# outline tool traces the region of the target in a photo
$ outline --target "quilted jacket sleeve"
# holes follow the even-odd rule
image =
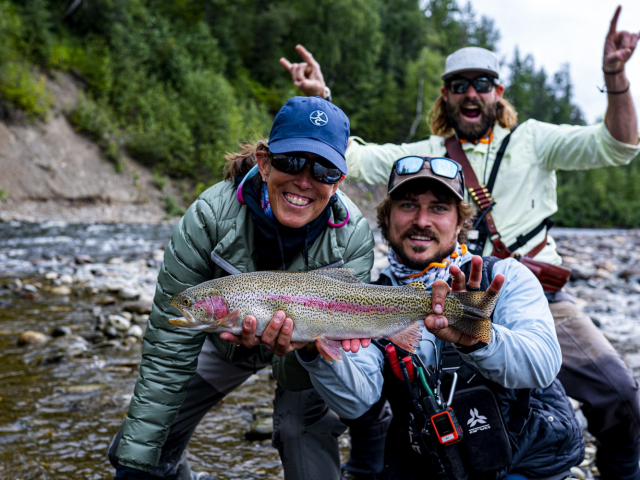
[[[187,386],[195,371],[197,362],[206,334],[179,329],[169,324],[167,320],[180,315],[179,311],[167,303],[171,296],[187,288],[212,278],[209,256],[216,241],[216,221],[213,210],[206,201],[199,199],[190,208],[175,228],[165,252],[164,261],[158,277],[153,307],[144,339],[140,372],[129,408],[117,454],[120,464],[142,470],[148,471],[156,465],[170,426],[174,420],[184,399]]]

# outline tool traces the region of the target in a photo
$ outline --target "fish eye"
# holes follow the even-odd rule
[[[189,298],[185,297],[182,299],[182,303],[185,307],[189,307],[191,304],[191,302]]]

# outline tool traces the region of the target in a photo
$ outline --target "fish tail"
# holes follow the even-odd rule
[[[445,303],[445,316],[448,318],[450,326],[459,330],[463,333],[486,343],[491,343],[492,322],[490,318],[499,295],[485,292],[460,292],[460,293],[449,294],[457,300],[452,303],[449,310]]]

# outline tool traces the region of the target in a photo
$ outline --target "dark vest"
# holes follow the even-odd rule
[[[483,386],[491,390],[499,406],[508,435],[512,453],[512,466],[487,474],[469,474],[470,479],[479,480],[504,478],[509,472],[527,477],[544,477],[563,472],[580,463],[584,457],[584,444],[580,427],[570,403],[560,382],[556,379],[547,388],[527,389],[507,389],[483,377],[472,367],[464,362],[451,346],[436,341],[442,351],[451,358],[452,350],[460,362],[459,379],[455,395],[468,389]],[[383,392],[391,406],[393,417],[387,436],[385,452],[385,480],[417,480],[438,478],[433,473],[434,465],[430,465],[428,458],[413,451],[410,446],[410,400],[403,383],[394,375],[386,361]],[[493,265],[498,259],[494,257],[484,257],[481,290],[486,290],[491,282]],[[375,283],[382,285],[393,285],[392,280],[382,274]],[[444,378],[442,391],[447,398],[450,386],[450,379]],[[469,261],[461,268],[468,278],[470,266]],[[456,402],[454,397],[453,406],[455,411]]]

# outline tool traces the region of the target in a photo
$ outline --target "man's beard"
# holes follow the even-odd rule
[[[403,265],[415,270],[420,271],[424,270],[428,265],[435,262],[440,263],[443,259],[448,257],[455,249],[456,245],[454,240],[453,245],[445,246],[440,243],[440,239],[436,232],[428,229],[424,230],[412,228],[401,234],[398,244],[389,239],[389,244]],[[434,255],[425,260],[417,261],[411,259],[405,250],[402,241],[411,236],[420,236],[431,237],[433,242],[438,242],[440,247]],[[409,248],[415,253],[421,253],[427,250],[429,246],[411,245]]]
[[[446,102],[446,111],[448,118],[459,138],[462,138],[474,142],[485,136],[494,123],[496,115],[496,106],[487,104],[475,98],[473,99],[466,99],[453,107],[450,101]],[[472,123],[462,120],[461,106],[466,103],[470,103],[479,107],[480,113],[482,117],[480,122],[476,123]]]

